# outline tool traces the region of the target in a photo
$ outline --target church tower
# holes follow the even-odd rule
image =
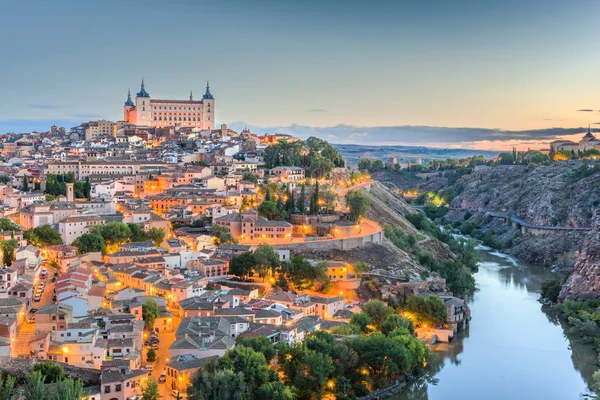
[[[206,91],[203,97],[203,121],[202,119],[203,125],[203,129],[210,130],[214,130],[214,98],[210,91],[209,83],[207,80]]]
[[[131,94],[129,89],[128,91],[127,99],[124,105],[124,120],[129,123],[134,123],[136,118],[132,118],[135,111],[135,106],[131,98]]]
[[[136,98],[135,105],[137,117],[136,125],[147,126],[151,126],[151,110],[150,97],[149,93],[145,89],[145,85],[142,77],[141,90],[137,93]]]

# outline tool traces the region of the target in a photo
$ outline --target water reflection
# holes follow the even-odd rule
[[[469,329],[461,333],[452,344],[439,344],[432,349],[440,357],[428,365],[428,373],[403,393],[392,398],[396,400],[497,399],[538,399],[555,400],[576,399],[586,391],[592,374],[596,369],[597,355],[590,346],[574,342],[564,333],[567,328],[552,309],[543,306],[537,301],[542,283],[554,276],[549,270],[539,267],[521,265],[509,258],[481,248],[479,252],[481,260],[479,271],[474,275],[479,289],[470,301],[473,318]]]

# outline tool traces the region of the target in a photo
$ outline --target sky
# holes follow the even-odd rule
[[[600,98],[595,90],[600,86],[600,23],[600,2],[593,0],[524,0],[388,1],[291,1],[109,0],[25,0],[2,3],[0,26],[0,133],[46,130],[54,123],[68,128],[88,119],[120,119],[128,88],[136,93],[143,76],[150,95],[155,98],[188,98],[190,89],[200,97],[209,78],[215,100],[216,120],[234,126],[252,126],[258,133],[274,129],[303,135],[308,131],[319,132],[325,138],[340,143],[416,144],[440,147],[507,148],[513,145],[536,148],[559,136],[577,140],[588,125],[600,129]]]

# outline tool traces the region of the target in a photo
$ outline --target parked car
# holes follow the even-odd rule
[[[150,347],[156,350],[157,349],[159,349],[159,345],[156,343],[151,343],[149,347]]]
[[[40,302],[41,300],[41,296],[38,296],[34,297],[34,302]]]
[[[58,271],[57,273],[56,271],[53,276],[56,277],[60,276],[59,275]]]
[[[56,277],[53,277],[51,281],[54,282],[56,282]]]
[[[172,396],[173,397],[178,399],[181,398],[181,392],[177,390],[172,390],[171,394]]]
[[[35,314],[38,310],[37,308],[33,308],[28,312],[31,314]]]
[[[162,383],[166,381],[166,374],[163,370],[163,372],[159,377],[158,381]]]
[[[32,316],[28,318],[27,321],[28,324],[32,324],[35,323],[35,317],[32,317]]]
[[[57,296],[55,296],[57,295],[53,296],[52,300],[55,301],[57,300]]]
[[[141,369],[147,372],[148,375],[150,375],[153,370],[154,365],[152,364],[143,365]]]

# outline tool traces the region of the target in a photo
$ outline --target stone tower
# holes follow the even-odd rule
[[[213,130],[215,125],[214,118],[214,98],[210,91],[209,83],[207,80],[206,91],[203,97],[203,128],[207,130]]]
[[[68,202],[73,202],[74,200],[74,183],[66,183],[66,197]]]
[[[136,116],[137,118],[136,125],[147,126],[151,126],[151,110],[150,97],[149,93],[145,89],[144,81],[142,78],[141,89],[137,94],[135,101]]]
[[[131,98],[131,94],[129,89],[128,91],[127,99],[124,105],[124,118],[122,118],[126,121],[129,121],[130,115],[130,110],[134,108],[135,106]]]

